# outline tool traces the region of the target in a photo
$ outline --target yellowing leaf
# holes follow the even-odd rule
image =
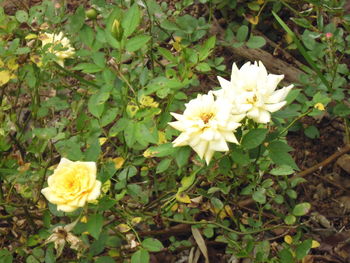
[[[128,232],[131,228],[126,224],[122,224],[124,223],[120,224],[117,226],[117,230],[121,232],[122,233]]]
[[[103,193],[107,193],[109,190],[111,185],[111,181],[109,180],[108,180],[103,184],[101,189]]]
[[[285,34],[284,35],[284,40],[285,40],[287,44],[291,44],[293,41],[293,39],[291,35],[287,33]]]
[[[311,248],[316,248],[320,246],[320,243],[318,241],[314,240],[312,240],[312,243]]]
[[[38,37],[36,34],[29,34],[24,38],[27,40],[29,40],[34,39]]]
[[[177,193],[176,196],[176,200],[183,203],[191,203],[190,197],[185,193]]]
[[[266,1],[262,0],[257,0],[256,3],[260,5],[261,5]]]
[[[42,65],[42,58],[40,56],[36,55],[31,55],[30,58],[30,60],[34,63],[39,67],[42,67],[43,63]]]
[[[158,131],[158,144],[162,144],[167,143],[167,141],[165,133],[166,132]]]
[[[117,158],[113,158],[112,161],[113,161],[115,165],[115,169],[117,169],[117,170],[121,168],[123,165],[125,161],[126,160],[122,157],[115,157]]]
[[[99,138],[99,144],[102,146],[107,140],[108,139],[104,137],[100,137],[102,138]]]
[[[16,58],[12,58],[8,60],[7,65],[8,69],[12,71],[13,71],[17,70],[19,66],[16,60]]]
[[[233,212],[230,206],[229,205],[225,205],[224,207],[225,211],[229,217],[233,217]]]
[[[86,216],[83,216],[80,220],[80,222],[84,223],[88,223],[86,222],[88,221]]]
[[[173,212],[176,212],[179,206],[176,202],[171,208],[172,213]]]
[[[0,71],[0,86],[1,86],[5,84],[11,79],[11,75],[12,75],[10,71],[8,70],[2,70],[4,71]]]
[[[284,239],[285,243],[290,244],[292,244],[293,240],[293,239],[290,235],[286,235],[285,237],[284,235]]]
[[[226,210],[221,210],[219,213],[220,220],[221,219],[223,219],[227,217],[227,215],[225,211]]]
[[[246,16],[246,18],[251,24],[256,25],[259,23],[259,16]]]
[[[132,219],[131,222],[131,223],[133,226],[139,224],[142,220],[142,218],[140,217],[136,217]]]

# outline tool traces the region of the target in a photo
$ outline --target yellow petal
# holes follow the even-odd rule
[[[88,223],[86,222],[88,221],[86,216],[83,216],[80,221],[80,222],[84,223]]]
[[[315,108],[321,111],[324,111],[325,109],[324,105],[321,103],[317,103],[314,105],[314,109]]]
[[[247,16],[246,18],[251,24],[256,25],[258,24],[259,20],[259,16]]]

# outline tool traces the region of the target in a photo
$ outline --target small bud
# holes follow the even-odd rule
[[[112,35],[117,39],[115,40],[121,41],[121,40],[123,36],[123,30],[121,26],[119,21],[116,19],[115,19],[112,25],[111,31]]]
[[[85,13],[87,18],[92,20],[96,19],[98,14],[96,10],[97,9],[92,8],[88,9]]]
[[[314,105],[314,109],[315,108],[321,111],[324,111],[325,109],[324,105],[321,103],[317,103]]]
[[[331,32],[327,32],[325,35],[327,39],[329,39],[333,37],[333,34]]]

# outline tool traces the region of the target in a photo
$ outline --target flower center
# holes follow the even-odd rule
[[[214,115],[213,113],[204,113],[202,114],[201,114],[200,118],[203,120],[204,124],[207,124],[209,121]]]
[[[249,98],[248,97],[246,101],[248,104],[252,104],[252,105],[256,103],[257,101],[257,97],[254,93],[253,97]]]

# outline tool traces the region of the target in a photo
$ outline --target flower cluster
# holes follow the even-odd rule
[[[57,63],[63,67],[64,65],[64,59],[71,57],[75,54],[75,50],[70,44],[70,42],[68,38],[64,36],[62,32],[61,32],[57,34],[53,33],[44,33],[39,36],[40,41],[41,39],[42,45],[43,47],[49,44],[51,44],[51,45],[48,50],[49,52],[54,54],[57,58]]]
[[[194,149],[200,158],[205,158],[207,164],[209,163],[215,151],[229,151],[227,142],[239,144],[233,132],[241,125],[240,121],[246,117],[256,122],[265,124],[270,122],[272,113],[282,108],[286,103],[285,99],[293,85],[276,90],[278,84],[285,76],[281,75],[268,74],[264,65],[260,62],[251,63],[247,62],[239,70],[236,64],[233,64],[230,82],[222,77],[218,77],[221,86],[221,90],[211,91],[206,95],[200,95],[186,104],[186,108],[183,114],[171,113],[178,121],[168,123],[173,127],[182,132],[173,142],[174,147],[188,145]]]

